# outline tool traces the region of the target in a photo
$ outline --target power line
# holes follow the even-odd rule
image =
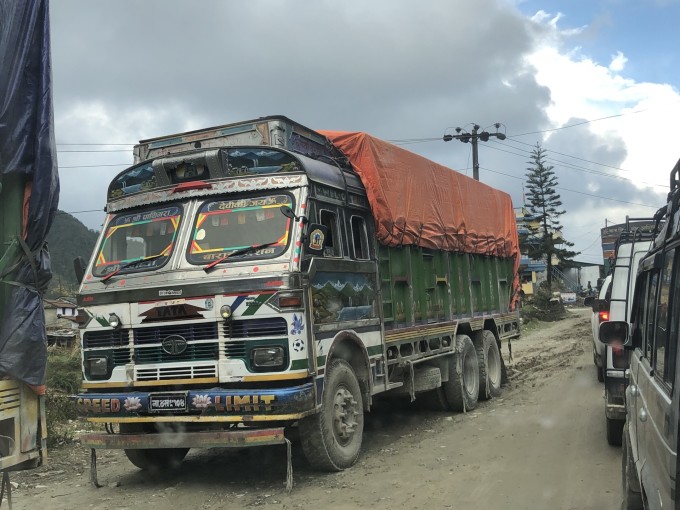
[[[556,186],[555,189],[574,193],[592,197],[622,203],[639,206],[645,207],[656,210],[659,208],[653,206],[611,198],[579,191],[573,190],[566,188]],[[484,170],[509,177],[524,181],[523,178],[501,172],[492,170],[484,167]]]

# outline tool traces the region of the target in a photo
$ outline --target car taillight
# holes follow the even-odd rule
[[[599,314],[599,321],[601,322],[610,320],[609,319],[609,311],[600,311]]]

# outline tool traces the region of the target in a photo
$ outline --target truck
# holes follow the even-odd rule
[[[366,133],[315,131],[283,116],[272,116],[141,141],[134,149],[135,163],[115,177],[108,187],[105,223],[90,262],[77,264],[81,284],[78,299],[83,368],[82,391],[73,397],[79,413],[92,423],[107,423],[107,433],[84,433],[80,442],[94,453],[100,448],[123,449],[134,466],[148,470],[179,464],[190,448],[289,444],[287,434],[295,429],[306,457],[314,468],[333,472],[351,467],[361,451],[364,417],[375,399],[387,395],[426,400],[434,409],[470,411],[482,400],[499,395],[503,376],[501,342],[519,337],[517,228],[509,195]]]
[[[3,16],[0,20],[0,39],[8,43],[0,46],[0,181],[0,470],[2,477],[0,505],[5,495],[11,508],[11,487],[9,477],[11,471],[38,467],[46,461],[45,377],[47,354],[47,342],[42,298],[51,276],[48,252],[45,239],[57,208],[59,186],[53,125],[48,11],[46,1],[10,2],[3,4]]]

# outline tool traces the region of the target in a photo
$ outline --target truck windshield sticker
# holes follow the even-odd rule
[[[251,247],[256,247],[241,254],[234,254],[234,260],[241,260],[245,257],[272,258],[283,254],[288,246],[289,232],[292,222],[280,210],[281,206],[293,207],[292,197],[284,194],[235,200],[218,200],[204,203],[197,214],[188,255],[189,262],[196,264],[203,264],[221,259],[233,252]],[[261,244],[266,246],[256,249]]]
[[[108,200],[114,200],[126,195],[143,191],[147,191],[156,187],[156,180],[151,163],[147,162],[133,167],[126,170],[114,179],[109,188],[108,195]]]
[[[115,216],[108,225],[92,271],[94,276],[101,277],[118,270],[124,273],[154,270],[164,265],[168,260],[172,252],[181,218],[182,211],[180,207],[174,206],[165,208]],[[137,260],[140,262],[127,267],[123,266]]]
[[[258,149],[239,148],[228,150],[228,176],[253,175],[301,171],[301,168],[297,160],[292,156],[286,153],[275,150],[256,148]]]

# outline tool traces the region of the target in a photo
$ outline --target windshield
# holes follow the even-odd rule
[[[197,215],[188,252],[188,261],[193,264],[205,264],[224,257],[234,251],[261,244],[269,244],[261,249],[233,256],[235,261],[245,258],[274,258],[285,252],[287,247],[291,222],[280,210],[281,206],[293,207],[292,199],[289,195],[281,194],[233,200],[222,200],[205,202],[200,208]]]
[[[102,277],[115,271],[126,273],[154,270],[162,266],[169,260],[175,241],[183,210],[178,206],[171,206],[130,214],[119,215],[113,218],[108,226],[102,243],[96,257],[92,272],[94,276]],[[152,257],[156,257],[146,262],[142,261],[127,268],[122,266],[133,261]]]

